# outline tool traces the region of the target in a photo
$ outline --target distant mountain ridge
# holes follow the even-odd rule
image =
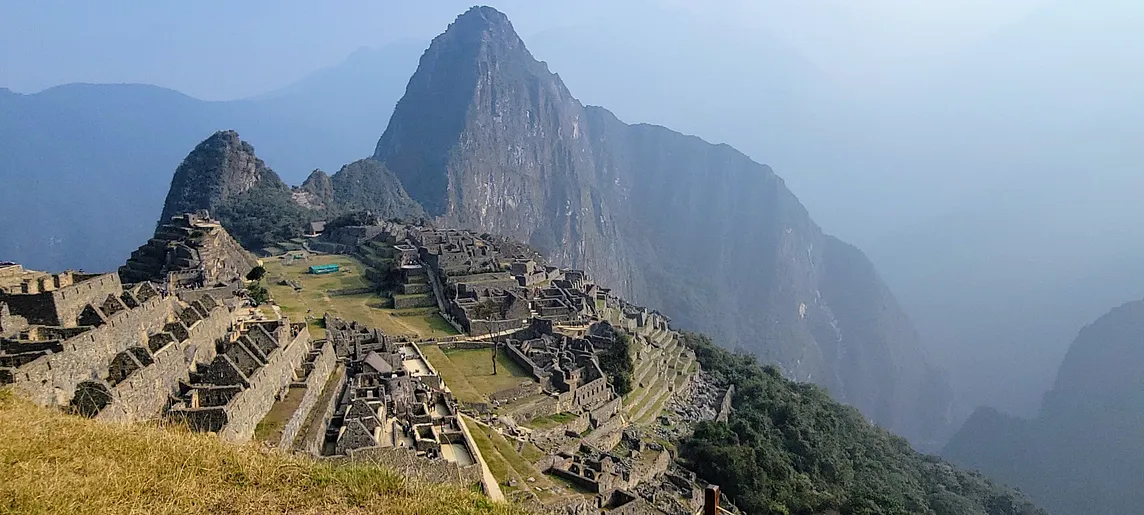
[[[822,233],[775,173],[726,145],[715,145],[656,126],[624,124],[604,108],[582,106],[545,64],[533,58],[502,12],[479,6],[460,16],[426,50],[373,155],[396,175],[408,193],[443,224],[503,234],[536,246],[560,264],[583,268],[637,302],[661,308],[683,326],[696,328],[779,365],[795,379],[818,382],[877,422],[924,445],[939,441],[950,414],[951,397],[943,372],[927,362],[911,324],[862,252]]]
[[[942,451],[942,456],[959,465],[978,469],[996,479],[1020,488],[1052,513],[1064,515],[1079,513],[1106,515],[1138,512],[1144,501],[1144,491],[1140,487],[1144,472],[1144,343],[1144,299],[1117,307],[1082,330],[1069,348],[1052,390],[1046,394],[1039,414],[1034,419],[1019,419],[990,408],[978,408]]]
[[[255,154],[254,147],[231,129],[215,133],[197,145],[174,172],[160,218],[160,226],[176,215],[205,211],[215,216],[247,249],[262,249],[301,235],[308,231],[307,222],[332,218],[347,211],[368,210],[382,218],[423,216],[424,211],[408,195],[394,176],[381,164],[371,159],[359,160],[342,167],[333,177],[315,169],[300,187],[291,188]]]
[[[0,181],[21,195],[10,195],[0,206],[0,259],[13,260],[38,269],[84,268],[90,270],[115,269],[139,243],[153,232],[173,170],[197,142],[219,129],[234,129],[258,145],[259,153],[291,182],[301,181],[314,168],[334,169],[361,156],[374,144],[425,44],[401,42],[378,49],[362,49],[344,64],[314,73],[290,87],[251,99],[222,102],[202,101],[169,89],[140,84],[69,84],[30,94],[0,91]]]

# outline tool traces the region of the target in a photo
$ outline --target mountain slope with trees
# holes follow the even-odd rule
[[[1046,515],[1019,493],[991,482],[980,474],[959,469],[935,457],[919,454],[903,439],[869,423],[860,413],[831,399],[825,390],[811,384],[788,381],[774,366],[760,366],[753,357],[733,354],[713,344],[707,337],[693,333],[684,333],[684,342],[696,351],[697,360],[716,383],[737,386],[728,422],[701,422],[681,447],[682,458],[704,479],[722,486],[740,509],[756,514],[817,514],[821,513],[901,515],[912,514],[956,515]]]
[[[624,123],[604,108],[583,106],[545,64],[533,58],[505,15],[489,7],[476,7],[461,15],[426,50],[373,155],[391,171],[412,197],[444,225],[502,234],[532,245],[561,265],[582,268],[634,301],[662,309],[683,327],[695,328],[779,366],[790,377],[819,384],[885,426],[928,448],[943,440],[950,417],[951,395],[943,372],[930,364],[908,319],[863,253],[823,233],[785,184],[769,167],[755,162],[735,149],[652,125]]]

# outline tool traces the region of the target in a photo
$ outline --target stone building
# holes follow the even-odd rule
[[[475,446],[463,429],[453,396],[444,389],[440,377],[413,343],[389,336],[356,323],[326,317],[327,335],[337,348],[347,349],[347,372],[349,376],[345,388],[339,395],[338,406],[327,433],[334,454],[349,455],[364,449],[393,449],[407,451],[420,458],[450,462],[466,468],[475,463]]]
[[[174,295],[163,294],[146,282],[125,289],[116,274],[91,275],[72,272],[53,274],[23,270],[14,264],[1,268],[0,305],[0,384],[11,384],[37,404],[67,407],[87,416],[126,421],[150,419],[160,416],[170,396],[177,393],[179,381],[189,378],[199,361],[212,359],[216,341],[225,337],[231,325],[231,308],[206,295],[189,302]]]
[[[132,253],[126,264],[120,267],[119,276],[124,283],[150,281],[163,285],[170,290],[185,288],[223,287],[241,282],[247,273],[258,264],[257,260],[238,244],[216,220],[211,219],[204,213],[178,215],[157,227],[153,237]]]
[[[178,402],[166,413],[169,418],[187,423],[193,430],[214,432],[227,439],[244,440],[253,437],[255,425],[265,416],[281,393],[294,382],[303,380],[303,362],[311,352],[320,350],[311,344],[307,324],[290,322],[284,318],[280,320],[259,322],[249,321],[231,331],[209,363],[199,367],[181,387]]]

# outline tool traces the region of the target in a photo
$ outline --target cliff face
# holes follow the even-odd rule
[[[160,220],[165,221],[176,215],[201,209],[213,210],[226,201],[257,187],[289,190],[279,177],[255,156],[254,149],[250,144],[241,140],[236,131],[218,131],[195,147],[175,171]]]
[[[305,223],[313,216],[312,212],[295,201],[290,190],[274,171],[255,155],[254,148],[232,131],[219,131],[197,145],[176,170],[163,207],[160,226],[176,215],[207,210],[246,248],[261,248],[303,234]]]
[[[792,378],[815,381],[881,424],[924,445],[938,439],[949,414],[950,395],[942,373],[926,363],[913,328],[864,255],[856,249],[823,234],[777,175],[734,149],[651,125],[627,125],[603,108],[582,106],[547,66],[532,57],[503,14],[484,6],[464,13],[427,49],[373,156],[391,170],[412,197],[445,224],[498,233],[530,243],[562,265],[583,268],[637,302],[662,309],[683,327],[695,328],[780,365]]]
[[[1140,482],[1144,474],[1144,312],[1144,300],[1120,306],[1082,330],[1072,344],[1061,366],[1053,388],[1046,396],[1036,419],[1024,420],[1003,414],[989,408],[979,408],[944,448],[941,454],[954,463],[978,469],[997,479],[1019,487],[1053,513],[1119,514],[1139,512],[1144,500]]]

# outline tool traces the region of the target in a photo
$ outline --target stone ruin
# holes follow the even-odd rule
[[[133,283],[149,281],[164,285],[165,289],[239,287],[245,275],[258,264],[257,260],[239,245],[218,222],[204,213],[176,215],[168,221],[159,225],[151,239],[132,253],[126,264],[120,267],[119,274],[123,283]]]
[[[78,413],[97,418],[127,421],[152,419],[160,416],[181,380],[188,378],[197,361],[213,357],[216,341],[225,337],[230,327],[233,308],[207,295],[190,300],[163,293],[147,282],[125,288],[116,274],[97,275],[68,272],[57,274],[29,271],[10,263],[0,269],[0,380],[0,384],[10,384],[38,404],[66,407]]]
[[[337,397],[337,407],[327,430],[326,454],[388,456],[390,460],[403,453],[420,459],[448,462],[467,474],[475,474],[477,455],[476,447],[459,417],[456,401],[414,343],[389,336],[356,323],[326,316],[327,334],[337,349],[345,349],[347,380],[344,388]]]
[[[217,346],[215,354],[197,366],[196,371],[180,384],[175,404],[167,411],[167,417],[178,422],[185,422],[192,430],[218,433],[222,437],[234,440],[245,440],[253,437],[256,424],[268,413],[281,392],[289,388],[292,383],[306,381],[306,373],[302,363],[321,350],[321,345],[311,343],[307,325],[303,323],[290,323],[288,318],[274,321],[247,321],[237,326]]]

